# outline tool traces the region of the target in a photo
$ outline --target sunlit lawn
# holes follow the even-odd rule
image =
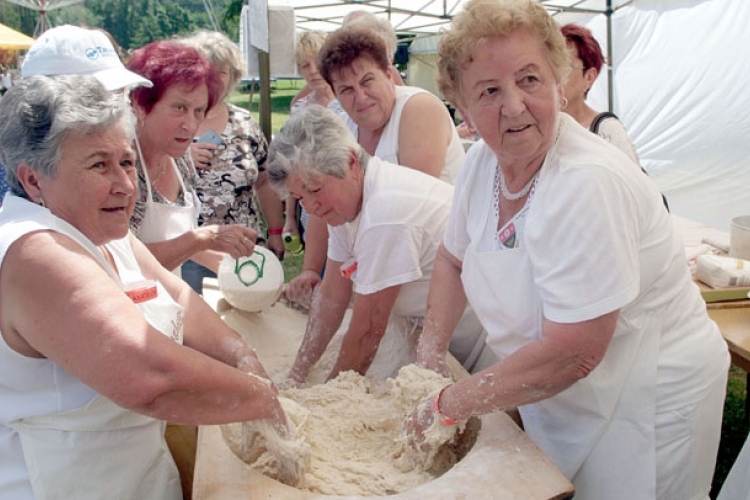
[[[279,130],[285,122],[289,115],[290,104],[292,99],[304,84],[304,80],[277,80],[272,84],[271,101],[271,126],[274,133]],[[251,95],[241,83],[237,90],[230,97],[230,101],[234,104],[248,110],[248,104],[251,97],[253,102],[251,112],[256,121],[259,121],[258,111],[259,101],[259,93],[257,89]]]

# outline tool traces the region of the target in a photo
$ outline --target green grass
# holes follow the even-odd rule
[[[720,448],[717,463],[711,494],[711,498],[715,498],[729,471],[743,445],[748,434],[749,428],[745,412],[745,399],[746,373],[732,365],[727,390],[727,396],[725,404]],[[286,80],[277,80],[272,87],[271,103],[272,113],[272,131],[277,132],[289,117],[289,105],[292,99],[303,85],[302,81]],[[230,98],[231,102],[247,110],[251,96],[253,103],[251,112],[258,121],[258,91],[251,95],[246,89],[234,93]],[[285,281],[289,281],[299,274],[302,264],[303,256],[287,255],[284,260]]]
[[[725,479],[743,445],[748,434],[748,423],[745,411],[746,373],[733,365],[730,371],[727,389],[727,396],[725,401],[721,440],[711,494],[711,498],[716,498]]]
[[[277,132],[283,125],[288,118],[290,113],[290,105],[291,101],[304,84],[304,81],[296,80],[276,80],[272,86],[271,99],[271,127],[273,133]],[[250,109],[251,113],[256,121],[259,121],[258,108],[259,110],[259,93],[257,90],[251,93],[246,87],[239,86],[237,90],[230,96],[230,102],[244,109]],[[250,99],[252,99],[252,107],[249,107]]]
[[[304,253],[300,255],[296,255],[286,254],[282,263],[282,266],[284,270],[285,282],[287,283],[295,277],[299,275],[301,271],[302,267]]]

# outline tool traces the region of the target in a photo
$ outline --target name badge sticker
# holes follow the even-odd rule
[[[340,269],[341,275],[346,279],[351,280],[353,276],[357,269],[358,265],[357,261],[352,259],[343,263]]]
[[[155,299],[158,295],[158,293],[156,281],[152,280],[145,281],[140,281],[126,285],[125,290],[126,295],[136,304],[138,304]]]

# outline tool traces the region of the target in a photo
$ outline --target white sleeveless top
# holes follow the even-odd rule
[[[405,86],[395,86],[396,101],[390,118],[383,131],[374,155],[382,160],[392,163],[401,164],[398,160],[399,147],[399,127],[402,113],[407,101],[413,96],[422,93],[430,93],[422,88]],[[454,125],[450,123],[452,136],[445,155],[445,163],[439,178],[453,186],[465,156],[464,148]],[[451,121],[448,115],[447,120]]]
[[[0,498],[26,499],[41,498],[124,498],[181,499],[179,476],[164,439],[164,422],[121,408],[86,385],[49,359],[27,357],[10,348],[0,336]],[[0,267],[10,246],[21,237],[34,231],[49,230],[67,235],[88,250],[122,287],[144,279],[127,238],[106,244],[113,257],[120,275],[118,279],[91,241],[75,228],[46,209],[25,199],[8,194],[0,211]],[[182,341],[182,309],[158,283],[158,298],[137,305],[150,324],[178,342]]]

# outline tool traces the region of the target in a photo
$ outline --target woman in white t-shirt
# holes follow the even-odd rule
[[[420,171],[453,184],[465,155],[461,141],[446,107],[437,97],[422,89],[394,84],[390,71],[390,55],[383,37],[372,29],[355,22],[330,34],[319,54],[318,69],[331,87],[343,109],[356,127],[355,137],[359,145],[372,156],[406,167]],[[285,293],[290,300],[305,304],[320,281],[326,254],[326,224],[312,216],[307,230],[305,257],[302,272],[289,285]]]
[[[444,241],[436,256],[418,362],[436,370],[445,370],[443,355],[457,318],[468,300],[488,333],[487,343],[501,359],[495,365],[447,387],[420,405],[407,422],[409,433],[418,447],[429,425],[450,426],[474,416],[518,407],[526,433],[574,484],[577,500],[683,499],[707,500],[718,449],[729,358],[727,345],[710,317],[685,263],[684,248],[654,184],[622,154],[560,111],[571,56],[554,18],[535,0],[469,0],[443,35],[437,51],[440,90],[478,130],[482,139],[470,149],[458,180]]]
[[[600,46],[589,29],[575,24],[567,24],[561,28],[571,57],[570,72],[565,87],[565,97],[563,111],[570,115],[584,127],[595,133],[625,153],[636,165],[641,166],[636,149],[622,124],[613,113],[600,113],[586,104],[586,99],[591,88],[598,77],[605,60]]]
[[[356,141],[344,123],[330,110],[313,105],[292,116],[276,135],[269,151],[269,178],[272,186],[298,199],[310,213],[325,220],[330,231],[325,275],[313,302],[303,342],[290,373],[290,378],[297,382],[304,382],[313,364],[318,361],[341,324],[344,313],[353,296],[353,311],[338,357],[329,377],[349,369],[365,374],[379,350],[391,316],[400,318],[401,330],[394,328],[403,342],[389,351],[389,357],[403,355],[411,348],[411,358],[406,354],[401,365],[414,360],[417,333],[423,317],[435,253],[440,243],[447,220],[453,189],[449,184],[428,175],[371,157]]]

